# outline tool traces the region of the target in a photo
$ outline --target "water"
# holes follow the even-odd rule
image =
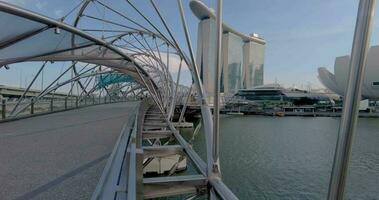
[[[339,123],[339,118],[283,117],[251,116],[222,116],[220,125],[221,145],[221,168],[224,181],[240,199],[326,199],[330,174],[331,170]],[[361,199],[368,200],[379,199],[379,119],[361,119],[358,124],[358,130],[353,147],[353,152],[346,192],[346,199]],[[194,146],[195,150],[204,157],[204,136],[201,132],[197,137]]]

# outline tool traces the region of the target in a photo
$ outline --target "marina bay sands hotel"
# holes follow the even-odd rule
[[[250,89],[256,86],[263,85],[264,81],[264,68],[265,40],[261,38],[256,34],[246,35],[242,33],[238,32],[227,25],[223,23],[222,52],[222,64],[220,84],[221,93],[224,93],[224,96],[231,96],[241,89]],[[216,22],[214,12],[201,2],[199,1],[191,1],[190,4],[191,10],[200,21],[198,25],[197,50],[196,61],[201,73],[201,77],[205,89],[208,94],[209,100],[213,100],[215,71],[216,63]]]

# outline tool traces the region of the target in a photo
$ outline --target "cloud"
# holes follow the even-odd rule
[[[176,81],[181,60],[179,56],[175,54],[170,54],[169,59],[169,71],[174,81]],[[182,62],[181,74],[180,83],[181,85],[185,85],[188,86],[192,84],[192,77],[187,65],[183,60]],[[167,53],[162,52],[160,53],[161,55],[162,61],[166,66],[167,64]],[[142,58],[143,57],[147,59],[147,57],[142,55],[138,57]],[[158,52],[155,52],[156,56],[159,57]]]
[[[172,73],[176,73],[178,71],[180,63],[180,58],[179,56],[174,54],[170,54],[169,61],[169,71]],[[161,52],[161,56],[163,61],[163,63],[167,64],[167,54]],[[188,68],[185,62],[183,60],[182,65],[182,69],[186,69]],[[157,54],[158,56],[158,53]]]
[[[47,1],[45,1],[37,0],[35,6],[40,10],[44,10],[44,9],[47,5],[48,4]]]
[[[55,9],[54,12],[55,16],[58,17],[62,17],[63,15],[63,10],[57,9]]]
[[[20,6],[22,6],[26,5],[26,0],[2,0],[8,3]]]
[[[47,7],[48,3],[48,1],[46,0],[2,0],[8,3],[12,4],[26,8],[34,6],[35,7],[39,10],[43,10]]]

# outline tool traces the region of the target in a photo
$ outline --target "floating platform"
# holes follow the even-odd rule
[[[238,115],[236,116],[240,115],[244,115],[244,113],[240,112],[228,112],[225,114],[230,115]]]
[[[189,122],[180,122],[182,123],[174,122],[176,123],[172,123],[175,127],[176,128],[193,128],[194,127],[193,123]]]

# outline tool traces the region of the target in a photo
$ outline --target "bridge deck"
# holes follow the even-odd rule
[[[129,115],[134,114],[129,112],[135,105],[135,103],[119,103],[113,104],[101,105],[36,117],[5,123],[0,123],[0,179],[2,183],[0,190],[0,196],[2,200],[14,199],[89,199],[97,184],[107,159],[121,130]]]

